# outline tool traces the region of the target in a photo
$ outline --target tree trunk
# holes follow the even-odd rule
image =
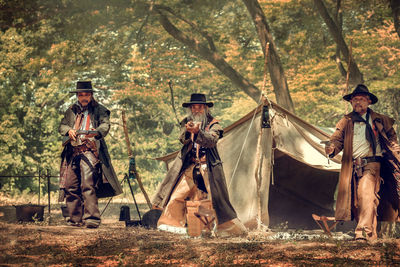
[[[216,52],[203,45],[196,39],[188,36],[174,26],[160,8],[155,7],[155,11],[159,14],[159,20],[164,29],[174,38],[192,49],[196,52],[202,57],[208,61],[213,65],[232,81],[235,85],[242,89],[245,93],[258,103],[260,98],[260,90],[254,85],[234,69],[225,61],[223,57]]]
[[[294,106],[290,94],[288,87],[287,81],[285,75],[278,53],[277,53],[275,44],[268,25],[263,11],[257,0],[243,0],[244,4],[246,5],[247,9],[251,16],[257,31],[258,35],[261,45],[264,56],[268,55],[268,66],[271,80],[276,98],[278,104],[285,108],[294,113]],[[265,51],[268,42],[269,44],[269,52]]]
[[[342,35],[342,24],[343,20],[342,19],[341,4],[341,0],[337,0],[336,10],[334,18],[335,19],[335,23],[337,26],[339,30],[341,35]],[[347,72],[344,67],[341,60],[340,55],[340,49],[338,45],[336,45],[335,61],[341,74],[343,77],[347,77]]]
[[[400,39],[400,1],[396,0],[389,0],[390,2],[390,6],[392,11],[394,23],[395,28],[397,33]]]
[[[348,68],[349,73],[350,71],[349,78],[349,83],[354,85],[364,82],[362,73],[360,71],[356,63],[351,56],[348,48],[346,43],[340,30],[331,17],[322,0],[314,0],[315,5],[317,9],[327,26],[330,32],[332,37],[338,46],[342,54],[346,60],[346,62],[350,62]]]

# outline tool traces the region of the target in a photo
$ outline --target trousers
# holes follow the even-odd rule
[[[87,152],[80,153],[73,158],[71,163],[72,165],[67,174],[65,185],[66,205],[69,213],[70,221],[74,223],[80,223],[87,220],[91,220],[100,224],[100,214],[98,206],[98,200],[95,189],[95,173],[96,165],[100,162],[91,151],[85,151]]]
[[[202,171],[202,176],[200,188],[197,180],[198,179],[194,180],[194,172],[196,172],[195,168],[195,164],[192,164],[184,171],[179,180],[171,195],[170,199],[161,216],[158,221],[158,226],[163,224],[178,227],[185,227],[186,221],[185,205],[185,201],[189,199],[192,200],[197,200],[204,199],[211,196],[207,194],[202,190],[198,190],[202,188],[209,193],[209,183],[206,175]]]
[[[379,204],[379,200],[378,195],[379,190],[381,181],[380,172],[380,162],[370,162],[363,168],[362,177],[359,177],[356,181],[356,193],[354,205],[355,206],[354,213],[357,224],[355,231],[355,238],[360,239],[375,240],[377,237],[377,208]]]

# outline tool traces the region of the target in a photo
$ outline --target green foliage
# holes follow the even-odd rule
[[[13,0],[0,2],[0,175],[35,174],[39,169],[49,169],[53,175],[58,172],[61,147],[58,126],[65,109],[75,101],[75,96],[69,94],[77,80],[91,79],[97,90],[95,97],[112,111],[112,128],[106,139],[115,169],[121,180],[128,169],[128,155],[122,128],[121,111],[126,110],[128,118],[127,125],[139,172],[147,189],[152,193],[165,173],[165,165],[153,159],[179,149],[178,134],[178,123],[187,113],[181,106],[193,92],[204,92],[215,104],[212,113],[220,119],[223,126],[227,126],[255,108],[256,104],[209,63],[166,33],[158,21],[158,15],[150,10],[149,1],[137,0],[92,0],[34,1]],[[316,125],[332,127],[344,113],[347,104],[341,99],[346,90],[346,79],[340,73],[334,60],[336,45],[311,0],[292,1],[282,0],[270,1],[260,0],[282,61],[297,115]],[[381,99],[373,108],[400,120],[399,90],[400,42],[395,33],[390,10],[385,0],[342,1],[343,35],[348,44],[353,43],[353,57],[359,66],[368,87]],[[242,1],[215,1],[169,0],[162,3],[206,33],[213,39],[217,51],[224,56],[225,60],[246,78],[261,88],[264,74],[264,60],[254,25]],[[196,38],[202,45],[209,45],[203,35],[177,16],[167,12],[172,22],[187,34]],[[36,191],[34,180],[0,179],[0,186],[6,184],[18,189]],[[274,100],[268,75],[266,91],[270,99]],[[332,15],[335,10],[334,1],[324,1]],[[170,80],[173,88],[176,115],[171,104]]]

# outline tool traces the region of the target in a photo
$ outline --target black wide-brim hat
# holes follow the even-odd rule
[[[190,102],[183,103],[182,106],[184,107],[188,107],[193,104],[203,104],[208,106],[209,107],[213,107],[214,104],[211,102],[207,102],[206,100],[206,96],[203,94],[195,93],[193,94],[192,94],[190,98]]]
[[[378,98],[373,94],[369,92],[368,88],[364,85],[363,84],[359,84],[354,90],[353,92],[344,96],[343,97],[344,100],[349,101],[351,100],[353,96],[358,95],[367,95],[369,96],[371,100],[371,104],[374,104],[378,102]]]
[[[71,93],[88,92],[94,93],[92,92],[94,92],[91,81],[78,81],[76,86],[76,90],[74,91],[69,92]]]

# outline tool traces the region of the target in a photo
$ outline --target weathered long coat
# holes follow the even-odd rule
[[[210,117],[208,118],[209,126],[204,130],[200,130],[195,138],[195,142],[206,149],[206,156],[208,171],[208,176],[210,184],[213,206],[216,212],[218,223],[218,225],[238,217],[229,200],[229,196],[225,179],[222,163],[216,147],[218,141],[223,135],[223,130],[217,121],[212,122],[214,118]],[[179,179],[183,172],[190,164],[190,150],[193,144],[190,138],[190,134],[185,131],[185,125],[188,121],[186,117],[181,123],[182,130],[180,140],[184,144],[172,166],[169,170],[166,176],[159,186],[157,191],[152,201],[153,205],[164,208],[167,204],[174,189],[177,184]]]
[[[96,193],[99,198],[113,196],[117,195],[122,193],[122,189],[112,165],[106,144],[104,138],[108,133],[110,128],[110,124],[109,120],[110,116],[110,110],[93,100],[89,104],[88,109],[93,127],[100,133],[96,138],[100,141],[99,154],[99,158],[101,165],[102,179],[98,179],[97,184]],[[81,112],[80,106],[76,103],[67,109],[59,127],[59,133],[63,136],[67,136],[69,130],[73,128],[76,116]],[[61,165],[65,161],[69,165],[72,159],[73,149],[72,145],[69,143],[65,146],[61,156]]]
[[[396,219],[390,218],[390,214],[394,214],[399,210],[400,196],[400,157],[399,153],[394,151],[394,145],[397,144],[397,137],[393,128],[394,120],[384,115],[375,112],[370,109],[370,115],[376,130],[378,131],[380,143],[383,149],[387,151],[384,155],[384,159],[381,165],[381,176],[384,180],[379,193],[380,197],[380,204],[378,207],[379,216],[377,218],[384,221]],[[352,220],[352,214],[352,186],[353,164],[352,153],[353,155],[353,146],[354,124],[351,118],[351,112],[343,117],[336,126],[336,130],[330,138],[335,147],[335,151],[330,155],[333,156],[343,150],[342,163],[341,171],[339,181],[335,215],[336,220]]]

